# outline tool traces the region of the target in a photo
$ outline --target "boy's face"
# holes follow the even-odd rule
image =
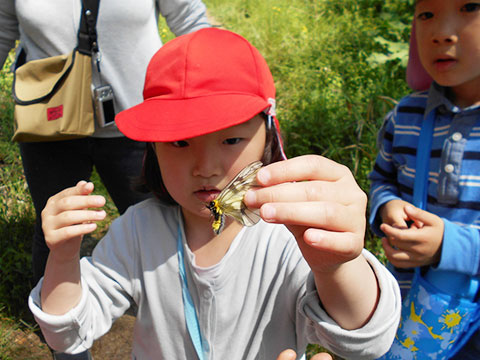
[[[247,165],[262,158],[265,146],[266,133],[265,122],[261,116],[256,116],[252,119],[242,124],[208,134],[180,141],[164,143],[160,142],[155,144],[156,153],[164,185],[171,196],[183,209],[185,220],[192,216],[206,219],[210,221],[211,214],[205,205],[214,199],[227,184]]]
[[[451,87],[455,95],[465,96],[465,89],[477,92],[480,87],[480,1],[476,2],[461,0],[417,0],[415,12],[416,30],[416,36],[419,54],[422,64],[435,81],[441,85]]]

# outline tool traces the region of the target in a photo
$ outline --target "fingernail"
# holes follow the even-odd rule
[[[105,200],[103,196],[95,196],[94,195],[93,200],[95,204],[95,205],[99,205],[100,206],[104,204],[105,202]]]
[[[256,202],[256,195],[254,191],[253,190],[249,190],[245,193],[244,198],[244,202],[250,204],[252,204]]]
[[[87,223],[89,224],[84,224],[87,229],[85,230],[88,231],[93,231],[97,228],[97,224],[95,223]]]
[[[262,183],[265,184],[266,184],[270,181],[271,177],[271,176],[268,170],[264,168],[260,169],[257,175],[258,180]]]
[[[276,208],[268,204],[266,204],[262,206],[261,211],[262,217],[265,221],[270,222],[274,221],[276,214]]]

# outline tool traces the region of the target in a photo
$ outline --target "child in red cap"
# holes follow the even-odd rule
[[[366,197],[347,168],[320,156],[310,155],[284,161],[278,121],[275,116],[275,87],[268,66],[258,51],[242,37],[226,30],[210,28],[176,38],[168,43],[153,57],[147,70],[143,103],[119,114],[116,121],[120,130],[129,138],[149,143],[144,165],[143,182],[157,196],[132,207],[114,222],[90,258],[78,259],[82,236],[96,229],[95,222],[104,218],[104,211],[91,209],[103,207],[105,201],[102,196],[92,195],[93,184],[82,182],[52,197],[43,212],[44,229],[51,252],[44,278],[31,293],[30,306],[49,344],[55,349],[75,353],[91,346],[93,341],[108,331],[114,321],[133,305],[138,309],[131,356],[138,359],[274,359],[282,350],[290,348],[303,355],[308,343],[318,343],[346,358],[371,359],[384,353],[391,344],[399,320],[400,296],[395,280],[373,255],[363,249]],[[263,221],[247,227],[229,217],[225,218],[223,231],[213,232],[211,211],[207,206],[216,201],[221,190],[246,166],[260,160],[266,166],[257,171],[255,187],[236,203],[258,210]]]

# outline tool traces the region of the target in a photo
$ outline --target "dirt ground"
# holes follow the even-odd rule
[[[135,319],[132,315],[124,315],[115,322],[111,330],[101,338],[95,342],[91,350],[94,360],[112,359],[113,360],[127,360],[131,359],[131,347],[133,326]],[[15,346],[11,349],[15,351],[10,355],[12,359],[25,360],[48,360],[52,359],[51,353],[45,344],[42,343],[39,337],[36,333],[30,332],[16,331],[13,339]]]
[[[113,325],[109,332],[95,342],[91,350],[94,360],[131,360],[131,350],[133,327],[136,318],[128,312],[117,320]],[[10,359],[19,360],[50,360],[53,358],[51,352],[45,344],[40,340],[40,329],[34,332],[30,331],[16,330],[10,337],[13,342],[9,355]],[[90,256],[98,240],[96,237],[86,235],[82,243],[81,250],[81,256]]]

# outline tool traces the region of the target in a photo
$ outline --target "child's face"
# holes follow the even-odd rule
[[[451,87],[455,93],[456,87],[471,83],[471,89],[479,89],[480,79],[480,2],[460,0],[418,0],[415,8],[416,35],[419,54],[422,64],[435,81],[441,85]]]
[[[212,133],[176,142],[159,142],[155,144],[158,161],[164,184],[171,197],[187,212],[191,215],[201,217],[209,220],[211,215],[205,204],[213,200],[235,175],[247,165],[262,158],[265,146],[266,131],[264,119],[256,115],[253,119],[242,124]]]

